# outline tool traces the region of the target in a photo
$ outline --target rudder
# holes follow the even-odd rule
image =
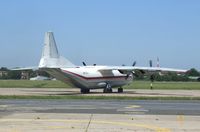
[[[40,60],[39,67],[40,68],[56,68],[71,67],[75,67],[75,65],[70,62],[70,61],[59,55],[59,54],[56,44],[54,37],[53,32],[46,32],[45,34],[44,47],[42,52],[42,56]]]

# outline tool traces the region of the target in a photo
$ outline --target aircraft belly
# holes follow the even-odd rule
[[[42,68],[41,70],[45,71],[51,75],[52,76],[56,78],[56,79],[68,84],[69,85],[73,87],[75,87],[73,86],[77,87],[74,82],[73,80],[68,77],[66,77],[66,75],[61,72],[60,69],[46,68]]]
[[[119,87],[127,84],[129,82],[124,79],[122,80],[123,79],[119,80],[120,79],[116,80],[108,79],[103,79],[101,80],[91,80],[93,81],[89,80],[90,81],[86,80],[89,88],[92,89],[105,88],[107,83],[108,83],[113,87]],[[104,83],[102,85],[98,85],[101,83]]]

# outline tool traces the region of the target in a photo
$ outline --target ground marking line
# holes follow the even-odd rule
[[[132,105],[125,107],[126,108],[140,108],[142,106],[136,105]]]
[[[91,114],[87,127],[85,131],[86,132],[88,132],[88,129],[92,119],[93,115],[94,114]]]

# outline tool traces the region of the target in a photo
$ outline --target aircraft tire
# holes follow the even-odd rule
[[[90,89],[81,89],[81,93],[85,94],[83,93],[89,93],[90,91]]]
[[[123,88],[119,87],[121,88],[118,88],[118,93],[123,93]]]

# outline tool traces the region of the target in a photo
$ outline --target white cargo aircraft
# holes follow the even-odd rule
[[[150,67],[138,67],[134,66],[135,64],[132,66],[102,66],[96,65],[88,66],[83,62],[84,66],[77,66],[66,59],[59,54],[54,37],[53,32],[46,32],[45,37],[44,46],[41,59],[40,58],[39,69],[48,73],[52,76],[61,81],[76,87],[80,88],[82,94],[83,93],[89,93],[91,88],[92,89],[103,89],[103,92],[107,93],[112,92],[112,88],[118,88],[118,92],[123,92],[123,90],[122,86],[126,85],[132,82],[133,79],[136,74],[136,71],[141,71],[142,73],[163,72],[172,72],[185,73],[186,71],[187,70],[174,69],[170,68]],[[33,68],[21,68],[17,70],[26,70],[31,69]]]

